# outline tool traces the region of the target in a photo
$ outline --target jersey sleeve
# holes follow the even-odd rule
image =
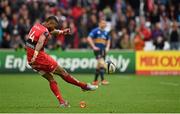
[[[46,30],[44,33],[43,33],[46,38],[48,38],[49,34]]]
[[[88,37],[95,38],[96,36],[96,30],[95,29],[93,30],[89,33]]]
[[[111,40],[110,33],[108,32],[106,32],[106,40]]]
[[[107,40],[111,40],[111,37],[109,32],[107,35]]]

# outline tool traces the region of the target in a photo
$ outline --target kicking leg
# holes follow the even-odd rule
[[[54,74],[55,74],[59,75],[62,79],[69,83],[77,86],[82,88],[84,90],[93,90],[97,89],[97,87],[89,84],[87,84],[83,82],[81,82],[76,79],[64,70],[62,67],[58,66],[54,72]]]

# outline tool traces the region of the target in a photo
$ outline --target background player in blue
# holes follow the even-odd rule
[[[98,85],[99,84],[98,80],[99,74],[101,77],[101,84],[104,85],[109,84],[109,82],[104,79],[104,75],[106,67],[105,60],[106,53],[109,51],[110,45],[110,36],[109,38],[108,33],[109,32],[105,31],[106,23],[106,21],[102,19],[99,22],[98,27],[94,29],[90,32],[88,37],[87,40],[90,45],[94,51],[94,53],[96,57],[97,61],[97,65],[96,69],[95,76],[93,83],[94,85]]]

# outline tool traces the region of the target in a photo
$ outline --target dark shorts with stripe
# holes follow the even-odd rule
[[[106,54],[105,50],[100,50],[98,51],[94,51],[94,56],[95,54],[96,59],[102,58],[105,59]]]

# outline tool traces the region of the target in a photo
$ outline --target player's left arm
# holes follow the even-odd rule
[[[109,32],[106,37],[107,37],[106,48],[105,50],[107,54],[108,50],[109,52],[111,41],[111,37],[109,36]]]
[[[109,38],[107,41],[106,48],[106,52],[108,52],[110,48],[111,40]]]
[[[58,35],[62,35],[61,34],[63,35],[70,34],[70,28],[67,28],[62,30],[56,29],[49,33],[56,36]]]
[[[35,61],[39,53],[39,52],[43,46],[46,38],[46,33],[45,33],[41,35],[35,47],[34,53],[30,63],[28,64],[32,65],[33,65],[33,64]]]

